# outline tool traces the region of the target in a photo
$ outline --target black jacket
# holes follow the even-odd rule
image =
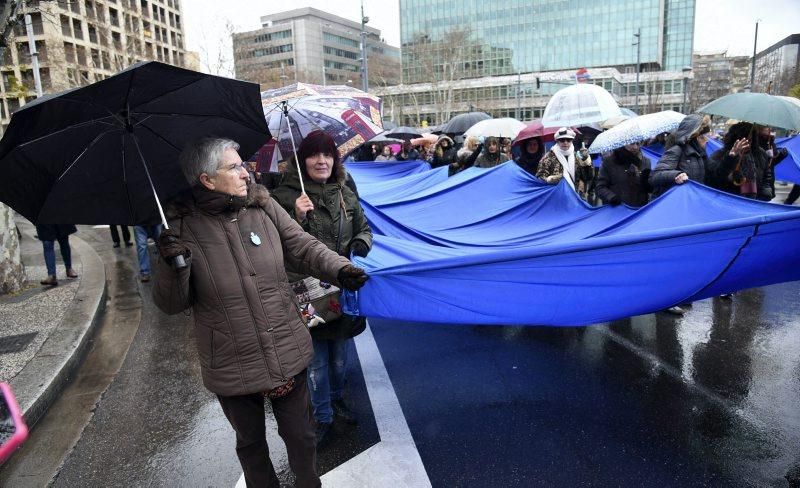
[[[704,149],[699,147],[695,142],[687,142],[674,145],[664,153],[650,177],[649,182],[653,190],[654,197],[663,193],[675,185],[675,178],[681,173],[686,173],[689,179],[701,183],[705,183],[706,168],[708,157]]]
[[[774,174],[767,154],[761,147],[752,147],[751,152],[744,157],[740,166],[739,157],[729,155],[729,149],[722,148],[714,153],[709,161],[707,170],[706,183],[710,186],[735,195],[741,195],[740,187],[733,183],[733,174],[739,165],[739,171],[744,170],[745,174],[749,171],[754,174],[756,183],[756,198],[763,201],[770,201],[774,196]]]
[[[624,203],[630,206],[639,207],[648,203],[650,186],[647,179],[650,173],[650,162],[640,153],[636,154],[630,153],[626,148],[620,148],[612,152],[603,155],[596,188],[596,195],[608,204]]]

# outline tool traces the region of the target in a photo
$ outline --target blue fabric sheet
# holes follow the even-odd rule
[[[593,208],[583,203],[565,183],[548,187],[511,162],[489,169],[473,168],[448,179],[434,171],[413,173],[391,181],[370,181],[370,169],[352,169],[365,211],[376,235],[373,249],[366,258],[355,258],[356,264],[365,268],[372,277],[349,306],[362,315],[414,321],[471,324],[577,325],[606,321],[659,310],[684,301],[701,299],[744,288],[800,279],[800,210],[787,206],[758,202],[731,195],[691,182],[676,187],[638,211],[624,206]],[[398,196],[391,198],[392,182]]]

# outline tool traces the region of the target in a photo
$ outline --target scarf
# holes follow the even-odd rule
[[[562,166],[564,174],[569,177],[565,178],[570,186],[575,190],[575,185],[574,181],[575,175],[575,165],[574,148],[571,144],[569,149],[565,151],[561,150],[558,145],[554,145],[551,150],[555,155]]]

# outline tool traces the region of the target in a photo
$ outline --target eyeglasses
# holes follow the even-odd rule
[[[572,139],[559,139],[558,138],[557,143],[571,143],[572,141]]]
[[[244,169],[246,169],[244,165],[244,162],[240,162],[233,165],[225,169],[233,173],[239,173]]]

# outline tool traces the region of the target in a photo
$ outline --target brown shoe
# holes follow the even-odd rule
[[[66,276],[69,278],[77,278],[78,276],[78,274],[72,268],[68,268],[66,271]]]
[[[58,282],[56,276],[52,275],[50,275],[45,279],[41,280],[40,283],[41,285],[50,286],[57,286]]]

